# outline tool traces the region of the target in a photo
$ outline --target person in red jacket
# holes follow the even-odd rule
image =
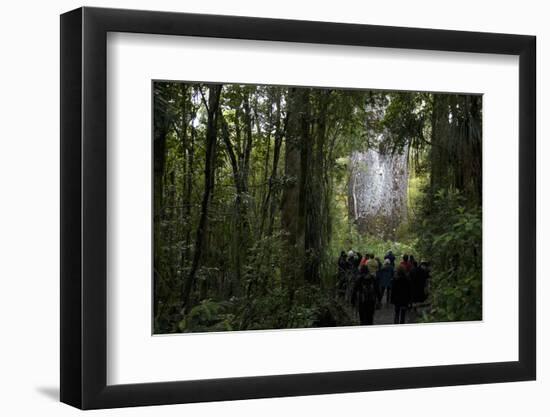
[[[369,260],[369,254],[365,254],[362,258],[360,262],[359,267],[361,267],[365,265],[367,265],[367,264]]]
[[[407,274],[409,273],[412,268],[412,264],[409,259],[409,255],[405,254],[404,253],[401,263],[398,265],[404,268]]]

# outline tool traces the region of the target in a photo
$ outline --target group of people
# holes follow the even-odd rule
[[[427,288],[429,277],[429,266],[427,261],[417,262],[412,255],[403,254],[401,261],[396,266],[396,258],[391,250],[387,252],[382,261],[372,253],[362,254],[352,250],[348,252],[342,251],[338,260],[338,276],[337,289],[340,296],[350,303],[358,310],[361,325],[373,325],[375,311],[381,308],[384,297],[386,306],[393,304],[395,309],[394,320],[395,325],[405,323],[407,311],[416,303],[423,303],[427,297]]]

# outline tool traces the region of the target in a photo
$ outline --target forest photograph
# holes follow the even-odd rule
[[[153,284],[152,313],[154,334],[311,328],[468,321],[482,321],[482,95],[468,94],[174,81],[152,81],[153,216]]]

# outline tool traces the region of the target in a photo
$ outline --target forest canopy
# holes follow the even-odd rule
[[[482,96],[476,95],[356,90],[261,85],[153,82],[153,135],[154,285],[153,312],[155,333],[195,332],[340,326],[360,324],[352,304],[341,292],[342,271],[338,261],[343,252],[374,254],[381,269],[383,259],[389,250],[399,259],[409,253],[429,267],[429,294],[414,315],[416,322],[481,320]]]

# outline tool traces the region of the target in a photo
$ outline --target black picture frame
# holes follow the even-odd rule
[[[535,380],[536,376],[536,264],[534,259],[536,248],[536,39],[532,36],[273,19],[96,8],[83,7],[61,15],[61,330],[61,401],[82,409],[89,409],[320,394]],[[505,362],[265,376],[118,385],[107,386],[107,319],[106,250],[107,240],[106,43],[107,32],[121,32],[312,43],[515,55],[519,57],[519,259],[530,259],[521,264],[519,287],[519,361]]]

